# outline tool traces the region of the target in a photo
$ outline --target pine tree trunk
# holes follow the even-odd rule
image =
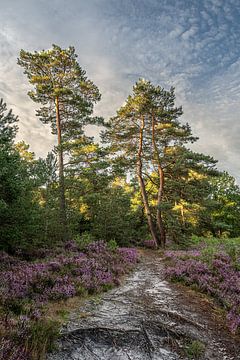
[[[162,212],[160,207],[162,202],[164,187],[164,173],[163,168],[162,168],[155,137],[155,119],[153,113],[152,116],[152,146],[153,144],[155,158],[157,162],[158,173],[159,177],[159,184],[157,200],[157,227],[160,235],[160,239],[161,247],[165,248],[166,240],[166,232],[162,216]]]
[[[140,128],[139,139],[138,159],[137,162],[137,174],[140,188],[143,202],[144,208],[146,215],[150,232],[151,232],[152,238],[156,244],[157,246],[159,243],[159,239],[158,239],[153,220],[152,221],[152,216],[148,200],[148,198],[146,190],[144,181],[142,175],[142,165],[143,137],[144,123],[144,119],[142,116],[142,123]]]
[[[166,233],[165,228],[162,217],[162,212],[160,208],[162,201],[164,186],[164,173],[162,168],[160,167],[162,166],[158,166],[159,180],[159,185],[157,203],[157,224],[160,235],[161,247],[163,247],[164,249],[166,242]]]
[[[61,123],[59,107],[59,100],[57,96],[55,103],[56,109],[56,123],[57,127],[58,143],[58,156],[59,178],[59,191],[60,213],[60,227],[62,231],[62,232],[61,236],[63,241],[66,241],[68,236],[67,225],[66,208],[65,191],[64,170],[63,155],[62,142],[61,127]]]

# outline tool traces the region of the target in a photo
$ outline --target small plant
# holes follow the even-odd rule
[[[88,295],[88,291],[87,290],[84,286],[80,285],[79,284],[76,288],[76,295],[83,297],[86,297]]]
[[[240,247],[239,245],[237,246],[235,241],[228,240],[227,242],[226,240],[225,249],[226,253],[229,255],[234,262],[238,262],[237,261],[240,256]]]
[[[57,311],[57,315],[58,315],[63,319],[61,320],[66,321],[68,320],[69,312],[69,311],[64,309],[60,309]]]
[[[213,259],[216,252],[216,248],[213,246],[209,246],[205,248],[204,248],[201,253],[203,261],[208,262],[206,263],[211,263]]]
[[[108,241],[107,245],[108,249],[113,251],[117,249],[118,247],[118,245],[116,241],[115,240],[112,240]]]
[[[192,359],[196,360],[201,359],[201,358],[204,354],[205,350],[205,345],[201,342],[198,340],[193,340],[187,345],[185,349],[187,357],[190,359]]]
[[[78,245],[80,250],[83,250],[90,244],[94,241],[94,239],[91,233],[87,232],[85,232],[80,235],[77,235],[74,240],[75,240],[76,244]]]
[[[55,348],[55,343],[59,335],[60,330],[60,326],[59,322],[51,320],[40,319],[32,324],[29,331],[30,335],[26,342],[26,347],[31,355],[31,360],[40,360],[45,359],[45,354],[54,350]]]

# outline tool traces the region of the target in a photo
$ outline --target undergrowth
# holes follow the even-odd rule
[[[179,281],[183,282],[187,285],[195,288],[213,297],[221,306],[226,312],[226,322],[231,332],[235,333],[239,331],[240,325],[240,238],[232,239],[200,238],[194,237],[188,242],[188,250],[180,250],[166,251],[165,256],[168,260],[166,263],[166,276],[173,281]]]

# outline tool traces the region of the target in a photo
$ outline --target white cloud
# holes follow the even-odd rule
[[[232,0],[193,0],[186,5],[186,0],[165,1],[151,0],[100,0],[83,1],[72,0],[34,1],[2,0],[0,19],[0,94],[21,118],[19,137],[23,137],[37,154],[43,155],[51,148],[54,139],[48,128],[35,118],[34,110],[35,106],[27,96],[28,84],[20,68],[15,63],[20,49],[37,50],[50,47],[53,42],[63,46],[74,45],[79,55],[79,61],[89,76],[99,87],[103,95],[102,100],[96,107],[96,112],[107,117],[111,116],[122,103],[131,90],[133,83],[140,77],[148,78],[154,82],[166,87],[176,86],[177,100],[184,108],[184,119],[189,122],[200,139],[196,147],[200,151],[211,154],[220,159],[220,166],[239,176],[236,160],[240,149],[240,145],[237,134],[240,130],[238,126],[240,78],[239,49],[240,29],[239,21],[240,4]]]

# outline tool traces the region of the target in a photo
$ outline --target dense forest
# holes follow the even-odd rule
[[[90,293],[118,283],[119,276],[132,268],[136,261],[136,247],[146,247],[158,250],[171,249],[188,249],[204,240],[211,248],[211,257],[217,247],[229,243],[229,238],[240,237],[240,189],[233,177],[226,172],[217,169],[217,160],[207,154],[194,152],[191,145],[198,140],[190,125],[180,120],[184,110],[176,104],[174,88],[167,89],[142,78],[134,85],[131,93],[112,118],[106,119],[94,115],[94,105],[102,100],[100,91],[79,64],[74,47],[63,49],[54,44],[50,50],[30,53],[21,49],[17,63],[23,70],[29,82],[29,96],[36,105],[36,115],[41,122],[51,127],[57,143],[45,158],[37,158],[25,141],[16,142],[19,119],[2,99],[0,103],[0,235],[1,267],[1,310],[4,314],[0,328],[0,335],[4,337],[1,359],[20,359],[12,349],[12,341],[16,341],[17,354],[23,353],[21,359],[40,359],[42,355],[34,347],[39,337],[38,350],[45,333],[49,341],[50,346],[57,331],[53,322],[46,322],[40,314],[44,303],[83,294],[86,289]],[[170,278],[184,277],[188,282],[193,274],[186,274],[183,252],[179,259],[169,250],[166,255],[172,262],[167,271]],[[99,274],[98,283],[92,281],[93,277],[76,271],[80,263],[87,268],[94,258],[99,263],[98,269],[94,268],[96,281],[96,271],[107,268]],[[238,295],[233,304],[223,305],[230,309],[231,330],[236,331],[240,322]],[[97,125],[102,138],[99,143],[85,132],[88,125]],[[236,248],[232,241],[230,249],[234,264],[239,261]],[[22,340],[29,332],[26,317],[32,324],[27,346]],[[204,292],[213,294],[213,289],[207,289],[199,282]],[[10,330],[14,322],[17,329],[13,336]],[[76,276],[82,276],[80,283],[76,283]],[[48,341],[43,351],[49,350]],[[193,262],[191,271],[196,272]],[[178,273],[174,266],[177,261]],[[222,259],[227,269],[226,260]]]
[[[148,239],[153,240],[156,246],[164,247],[168,239],[179,244],[192,234],[235,237],[240,235],[240,191],[233,177],[227,173],[218,171],[216,167],[217,161],[210,156],[192,151],[189,146],[198,139],[192,134],[190,125],[181,123],[182,107],[176,107],[174,89],[166,90],[160,86],[141,79],[134,85],[132,93],[123,105],[109,121],[93,115],[94,104],[100,100],[100,92],[78,63],[74,47],[64,50],[54,45],[51,50],[33,53],[21,51],[18,63],[23,69],[31,84],[29,96],[37,105],[36,116],[45,124],[49,124],[58,140],[58,145],[47,155],[46,159],[36,158],[24,141],[15,144],[18,120],[2,99],[0,104],[1,124],[0,132],[1,150],[1,249],[13,254],[19,251],[30,252],[35,249],[53,247],[60,242],[74,239],[78,242],[100,239],[107,241],[115,241],[118,245],[139,244]],[[102,142],[99,144],[85,134],[85,127],[89,124],[96,124],[100,126]]]

